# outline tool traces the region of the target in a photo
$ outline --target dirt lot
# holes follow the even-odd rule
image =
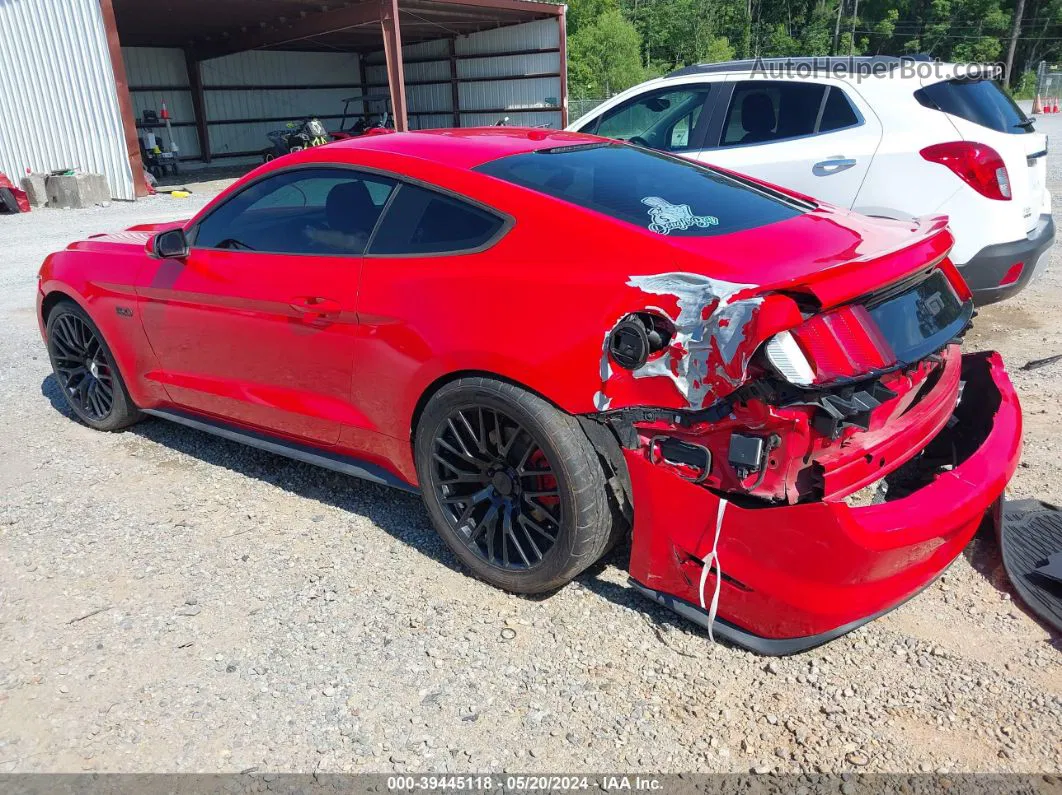
[[[189,215],[218,184],[182,201],[166,197],[78,212],[44,211],[0,220],[0,496],[0,772],[27,771],[543,771],[575,770],[712,771],[1058,771],[1062,770],[1062,669],[1058,642],[1010,599],[993,538],[979,538],[935,586],[891,614],[813,653],[771,661],[708,640],[706,634],[637,596],[626,585],[622,550],[551,599],[511,597],[465,576],[433,532],[417,498],[331,474],[155,420],[116,435],[96,433],[70,420],[60,402],[34,318],[35,273],[44,255],[85,234]],[[982,310],[967,346],[1002,350],[1026,409],[1026,454],[1008,494],[1062,503],[1062,363],[1026,373],[1018,368],[1029,360],[1062,352],[1062,248],[1045,278],[1018,299]],[[1050,156],[1050,183],[1062,212],[1062,154]],[[1062,117],[1047,117],[1039,127],[1062,141]]]

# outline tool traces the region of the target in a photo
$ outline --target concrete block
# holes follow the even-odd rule
[[[49,207],[61,209],[80,209],[110,202],[110,191],[104,175],[79,173],[71,176],[48,176],[45,182]]]
[[[22,178],[21,183],[22,190],[26,192],[31,207],[44,207],[47,203],[47,197],[46,182],[47,174],[39,173],[32,173]]]

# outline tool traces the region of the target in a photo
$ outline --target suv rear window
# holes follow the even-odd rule
[[[935,109],[1002,133],[1020,134],[1034,132],[1032,122],[995,81],[980,79],[976,80],[956,79],[930,85],[916,91],[914,95],[918,102],[928,108]]]
[[[803,202],[686,160],[627,145],[599,143],[556,148],[505,157],[477,166],[477,171],[604,214],[662,235],[685,236],[709,236],[745,230],[792,218],[812,208]]]

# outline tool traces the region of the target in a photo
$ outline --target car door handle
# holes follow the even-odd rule
[[[826,176],[838,173],[856,165],[857,160],[839,156],[813,164],[813,174],[817,176]]]
[[[290,301],[290,306],[297,311],[311,315],[325,315],[338,314],[342,308],[341,302],[329,298],[313,296],[296,297]]]

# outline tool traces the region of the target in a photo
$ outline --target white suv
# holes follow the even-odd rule
[[[1021,290],[1045,267],[1054,235],[1050,195],[1045,186],[1047,140],[996,83],[965,67],[930,62],[920,58],[867,57],[766,59],[692,66],[624,91],[573,123],[568,129],[620,139],[689,157],[756,177],[867,215],[908,219],[931,214],[947,214],[956,240],[952,255],[980,304],[1000,300]]]

